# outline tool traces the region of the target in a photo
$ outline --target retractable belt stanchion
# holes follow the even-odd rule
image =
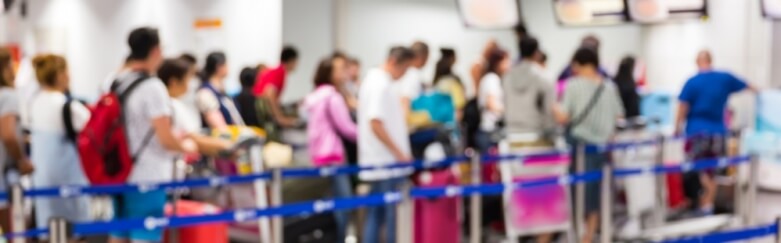
[[[265,169],[262,156],[263,152],[262,144],[257,143],[250,146],[249,151],[249,155],[254,173],[262,173]],[[267,184],[265,180],[257,180],[254,182],[255,200],[257,208],[267,208],[268,206]],[[272,235],[270,223],[268,217],[260,217],[258,220],[258,226],[260,234],[259,238],[261,243],[272,243]]]
[[[755,207],[757,195],[758,185],[758,177],[759,163],[758,156],[752,155],[749,162],[749,174],[746,197],[747,195],[747,200],[745,203],[745,212],[744,224],[747,226],[753,226],[754,222],[755,214]]]
[[[656,190],[656,200],[657,198],[656,207],[656,212],[653,217],[653,222],[649,227],[658,227],[663,225],[666,220],[668,199],[667,188],[667,175],[664,173],[660,173],[655,176]],[[657,144],[658,152],[656,166],[665,166],[665,148],[667,140],[664,135],[660,133]]]
[[[780,217],[776,219],[776,232],[777,230],[775,237],[775,242],[777,243],[781,243],[781,217]]]
[[[24,190],[21,184],[17,183],[12,185],[10,189],[10,199],[11,233],[21,233],[25,231],[26,225],[26,219],[24,209]],[[11,240],[12,243],[25,243],[25,239],[20,237],[16,237]]]
[[[578,240],[583,232],[584,227],[584,223],[583,219],[585,210],[585,188],[583,183],[578,183],[575,187],[575,205],[572,220],[575,226],[575,234]],[[575,164],[576,174],[584,173],[585,169],[585,164],[586,148],[585,144],[579,142],[576,145],[576,151]]]
[[[473,193],[470,198],[470,243],[481,243],[481,237],[482,239],[481,231],[482,229],[481,224],[482,220],[481,203],[481,197],[478,193]],[[481,184],[481,169],[482,165],[481,160],[481,153],[475,152],[471,154],[471,181],[473,185],[477,185]]]
[[[282,170],[278,168],[273,169],[272,178],[271,192],[272,194],[271,199],[271,203],[272,207],[277,207],[282,205]],[[280,216],[274,216],[272,221],[272,225],[274,233],[274,243],[282,243],[284,238],[283,227],[283,218]]]
[[[601,225],[601,243],[608,243],[612,242],[612,181],[613,177],[612,175],[613,169],[611,164],[606,161],[604,166],[602,170],[601,191],[600,195],[601,197],[600,203],[601,213],[600,219]]]
[[[59,217],[54,217],[56,218],[51,218],[48,224],[49,228],[49,243],[67,243],[69,240],[71,228],[67,221],[63,218]]]

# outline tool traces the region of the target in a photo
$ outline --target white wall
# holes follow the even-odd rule
[[[757,1],[710,0],[709,5],[709,11],[710,17],[706,20],[690,20],[681,22],[647,26],[643,28],[643,37],[644,41],[643,50],[648,67],[648,81],[652,88],[658,90],[664,90],[677,93],[688,78],[696,73],[695,57],[697,52],[703,49],[712,50],[715,68],[731,71],[753,83],[764,85],[769,84],[770,74],[771,44],[771,27],[770,23],[762,19]]]
[[[644,41],[641,35],[642,27],[638,25],[628,24],[609,26],[577,27],[567,27],[559,25],[554,14],[552,1],[521,0],[522,13],[530,32],[540,40],[542,49],[548,54],[548,65],[556,75],[569,63],[574,52],[580,45],[581,39],[588,34],[593,34],[599,38],[601,42],[600,54],[602,66],[609,71],[615,70],[621,58],[627,55],[641,56],[641,46]]]
[[[289,44],[295,46],[298,50],[300,55],[298,69],[287,77],[288,85],[282,97],[283,101],[288,102],[299,100],[313,89],[313,77],[317,66],[321,58],[331,54],[335,47],[334,40],[335,29],[333,16],[334,0],[285,0],[283,3],[283,24],[282,39],[284,44]]]
[[[465,81],[469,81],[469,66],[478,58],[486,42],[491,38],[495,38],[505,47],[514,53],[513,43],[515,38],[511,31],[495,31],[469,30],[465,28],[456,10],[456,1],[444,0],[427,0],[423,1],[405,0],[390,1],[386,0],[349,0],[346,8],[344,46],[345,50],[357,56],[362,62],[364,69],[378,66],[385,61],[389,48],[395,45],[409,45],[418,40],[428,43],[431,51],[429,61],[423,73],[429,78],[433,78],[434,66],[439,57],[439,47],[450,47],[456,50],[458,58],[455,70]]]
[[[237,77],[241,67],[276,60],[281,46],[281,0],[216,0],[130,0],[116,1],[94,0],[30,0],[23,48],[27,54],[46,52],[53,52],[65,55],[69,61],[72,84],[72,90],[75,95],[91,99],[98,95],[99,84],[113,71],[117,69],[129,51],[126,45],[126,37],[131,29],[142,26],[152,26],[160,29],[164,54],[169,57],[175,57],[184,52],[196,53],[202,61],[207,52],[213,50],[224,50],[228,56],[230,71],[228,89],[233,92],[239,88]],[[196,31],[192,23],[198,18],[221,18],[224,26],[218,31]]]

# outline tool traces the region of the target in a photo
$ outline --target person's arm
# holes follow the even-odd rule
[[[219,110],[210,110],[212,111],[208,111],[203,114],[207,126],[215,130],[221,130],[227,128],[227,124],[222,114]]]
[[[189,134],[188,137],[190,139],[197,145],[198,151],[200,154],[208,156],[216,156],[220,155],[220,152],[224,151],[230,148],[231,145],[232,144],[222,139],[214,138],[206,136],[199,134]]]
[[[383,122],[379,119],[372,119],[370,123],[372,131],[375,135],[391,152],[395,158],[399,162],[411,162],[412,160],[410,156],[402,152],[399,148],[391,139],[386,130]]]
[[[689,112],[690,106],[688,102],[680,100],[679,102],[674,125],[675,127],[675,135],[679,135],[683,133],[683,125],[685,124],[687,115]]]
[[[200,113],[203,117],[205,122],[208,127],[214,130],[221,130],[227,127],[227,124],[220,110],[220,106],[218,98],[210,90],[202,89],[197,92],[196,102]]]
[[[487,98],[486,108],[490,111],[496,114],[503,114],[504,110],[504,105],[503,107],[502,101],[499,100],[496,95],[490,94]]]
[[[17,168],[21,174],[25,175],[33,172],[33,165],[25,155],[21,144],[21,138],[16,135],[18,123],[15,115],[6,115],[1,117],[0,118],[0,139],[7,152],[12,161],[17,161]]]
[[[331,97],[329,102],[327,105],[327,111],[332,120],[333,125],[340,134],[345,138],[353,142],[355,142],[357,138],[357,131],[355,123],[353,122],[348,109],[347,105],[341,97],[335,97]]]
[[[266,88],[266,89],[263,95],[264,99],[266,99],[270,103],[272,115],[275,121],[279,124],[284,127],[294,127],[298,121],[294,118],[286,117],[281,108],[281,105],[278,100],[277,90],[274,86]]]
[[[159,142],[166,150],[174,152],[180,152],[187,153],[194,152],[184,148],[174,134],[172,130],[172,124],[170,116],[162,116],[152,120],[152,126],[154,133],[157,138]]]

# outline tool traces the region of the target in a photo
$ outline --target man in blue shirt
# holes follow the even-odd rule
[[[726,139],[728,132],[725,122],[725,110],[730,95],[748,88],[755,90],[745,82],[727,72],[713,70],[711,53],[705,50],[698,53],[697,60],[699,72],[687,81],[679,97],[679,106],[676,121],[676,134],[685,134],[688,139],[686,145],[687,161],[695,161],[703,159],[710,159],[726,155]],[[683,175],[684,193],[689,200],[691,208],[698,209],[700,214],[707,215],[713,213],[713,205],[716,194],[716,184],[712,177],[712,172],[688,172]],[[680,127],[685,124],[685,131]]]

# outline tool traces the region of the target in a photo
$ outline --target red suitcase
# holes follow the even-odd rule
[[[206,224],[172,229],[167,229],[165,233],[164,242],[169,243],[227,243],[229,242],[228,229],[227,223],[213,223],[211,224]],[[176,216],[192,216],[219,213],[220,209],[210,204],[206,203],[182,200],[176,203]],[[174,206],[170,203],[166,205],[165,212],[167,216],[173,216]],[[177,231],[178,242],[172,241],[172,236],[171,231]]]
[[[414,243],[461,242],[459,209],[460,197],[445,197],[436,199],[416,199],[414,202]],[[445,169],[437,170],[419,173],[416,177],[416,184],[421,187],[440,187],[458,184],[458,178],[449,167]]]

